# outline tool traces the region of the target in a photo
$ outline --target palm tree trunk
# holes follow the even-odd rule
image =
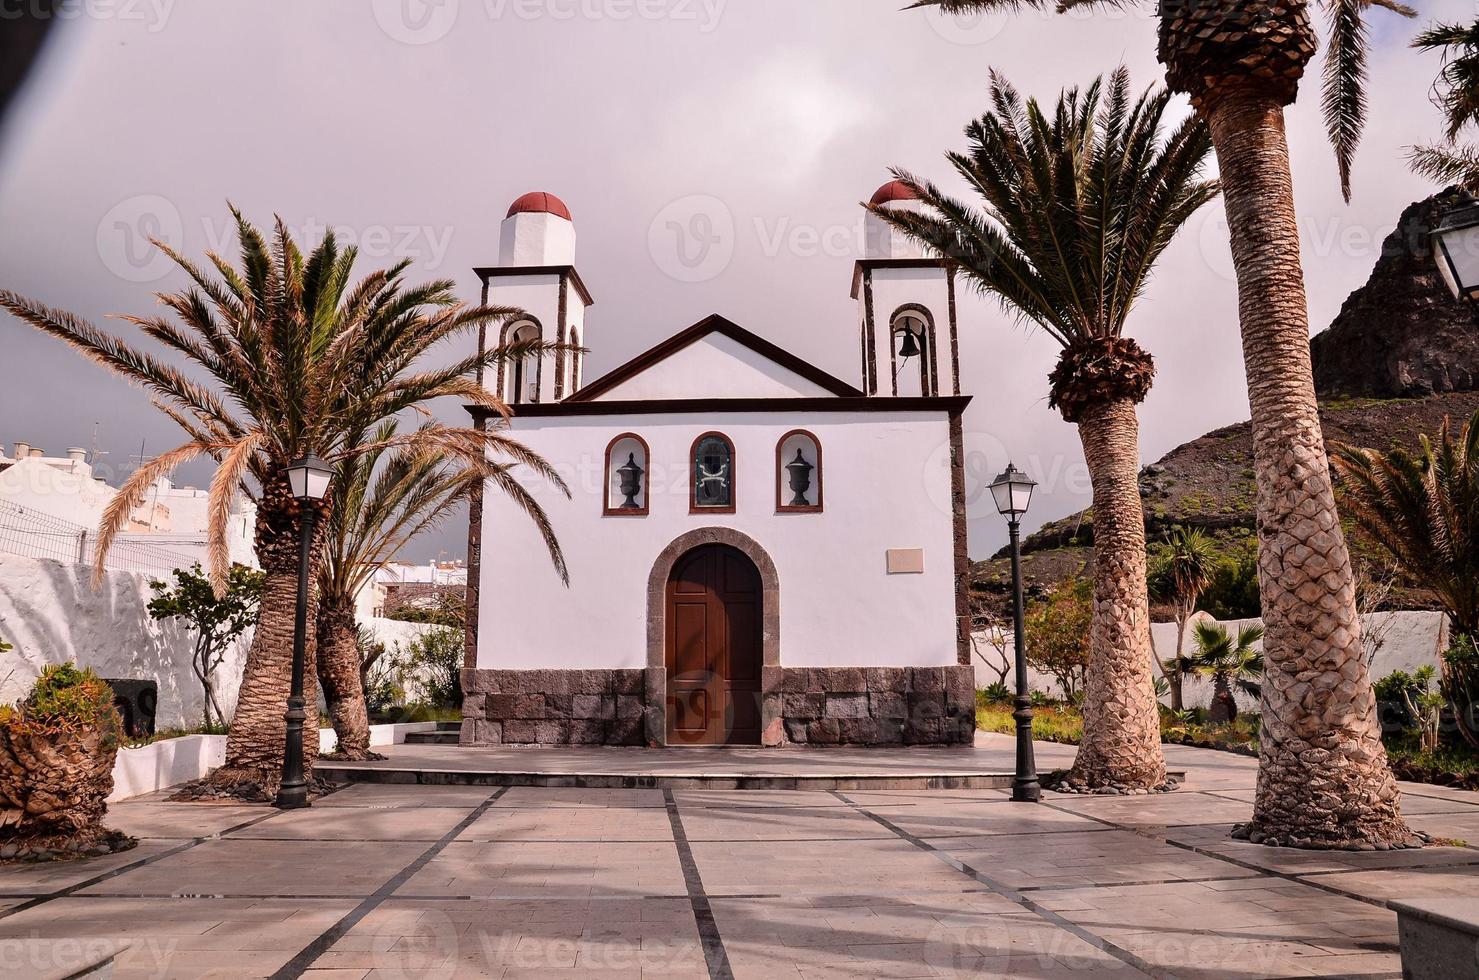
[[[1229,94],[1205,111],[1219,162],[1239,292],[1239,310],[1251,409],[1258,494],[1259,569],[1265,629],[1262,737],[1254,825],[1268,837],[1338,843],[1396,841],[1410,836],[1400,814],[1398,791],[1381,742],[1375,700],[1363,659],[1352,569],[1337,515],[1312,379],[1307,312],[1282,104],[1275,98],[1254,94]]]
[[[284,477],[283,485],[265,491],[259,504],[256,532],[256,551],[266,577],[256,628],[248,654],[238,698],[228,735],[225,764],[211,776],[220,786],[257,787],[265,795],[274,796],[281,780],[286,730],[285,714],[289,695],[299,574],[299,520]],[[303,746],[305,776],[312,780],[312,769],[319,752],[318,693],[315,665],[315,593],[310,589],[304,672],[304,694],[307,716],[304,727]],[[322,543],[322,520],[312,548],[315,557]],[[313,583],[316,561],[311,561],[309,581]]]
[[[370,752],[368,713],[361,679],[358,628],[352,604],[339,602],[331,603],[321,602],[318,616],[318,675],[338,742],[334,756],[351,761],[362,761],[379,756]]]
[[[1177,635],[1174,664],[1173,670],[1169,672],[1168,681],[1170,685],[1172,711],[1179,712],[1184,710],[1183,687],[1184,676],[1182,672],[1185,630],[1188,616],[1182,612],[1178,612],[1177,621]]]
[[[1157,788],[1166,782],[1166,769],[1160,739],[1159,715],[1154,686],[1147,583],[1144,514],[1138,486],[1138,423],[1133,402],[1123,399],[1087,409],[1078,425],[1093,487],[1094,543],[1094,603],[1090,659],[1086,675],[1083,737],[1069,780],[1096,788],[1113,784],[1128,788]]]

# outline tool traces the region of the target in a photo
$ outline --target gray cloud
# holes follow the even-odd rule
[[[949,183],[942,155],[982,106],[987,66],[995,65],[1025,91],[1045,97],[1124,61],[1141,84],[1158,80],[1153,20],[1142,13],[1054,18],[1034,14],[959,22],[899,9],[898,0],[378,0],[83,3],[52,45],[8,126],[0,182],[0,283],[90,317],[153,309],[152,292],[180,282],[148,261],[131,229],[157,229],[192,254],[228,245],[227,198],[264,224],[275,212],[308,235],[338,225],[377,263],[409,254],[422,277],[453,277],[468,300],[477,298],[472,268],[496,260],[498,223],[509,200],[529,189],[550,189],[571,205],[580,235],[579,265],[597,300],[588,332],[590,378],[710,312],[720,312],[848,379],[857,373],[850,275],[859,207],[895,163]],[[1341,203],[1312,88],[1289,116],[1313,323],[1321,327],[1368,274],[1378,243],[1405,204],[1430,190],[1404,169],[1402,148],[1437,132],[1437,112],[1425,101],[1437,61],[1405,49],[1417,26],[1374,11],[1372,125],[1355,174],[1355,203]],[[1248,415],[1221,208],[1208,208],[1167,255],[1131,329],[1158,358],[1161,376],[1142,413],[1144,458]],[[985,301],[963,300],[963,385],[977,397],[967,421],[975,475],[988,478],[1009,453],[1044,481],[1033,523],[1084,507],[1088,490],[1075,431],[1045,407],[1053,344]],[[142,395],[11,320],[0,325],[0,437],[55,449],[91,443],[94,421],[108,462],[122,467],[143,439],[152,453],[178,438]],[[718,203],[733,227],[726,259],[688,282],[652,244],[655,219],[691,214],[693,196]],[[1005,537],[983,498],[973,511],[972,552],[984,556]],[[414,548],[416,557],[461,553],[463,532],[455,524]],[[1435,20],[1472,17],[1472,4],[1439,0],[1427,12]]]

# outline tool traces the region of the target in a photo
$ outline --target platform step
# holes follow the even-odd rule
[[[1012,785],[1013,774],[981,772],[859,775],[855,774],[713,774],[642,772],[620,773],[584,773],[495,770],[441,769],[388,765],[384,762],[364,764],[319,761],[314,773],[334,783],[588,788],[593,789],[635,789],[793,790],[812,791],[1007,789]]]

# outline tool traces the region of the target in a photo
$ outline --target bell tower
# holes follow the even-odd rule
[[[858,301],[862,388],[868,395],[911,397],[960,394],[955,272],[942,258],[927,256],[924,247],[871,212],[865,216],[865,255],[856,262],[851,295]],[[914,191],[897,179],[880,187],[869,203],[890,210],[919,211],[924,207]]]
[[[562,200],[546,192],[530,192],[513,202],[500,228],[500,254],[497,266],[475,269],[482,282],[482,300],[485,304],[518,307],[526,314],[500,326],[500,337],[484,336],[484,345],[534,340],[585,347],[585,312],[594,302],[575,268],[576,235],[571,213]],[[511,404],[560,401],[574,393],[583,382],[582,355],[571,350],[550,358],[533,356],[485,370],[481,381]]]

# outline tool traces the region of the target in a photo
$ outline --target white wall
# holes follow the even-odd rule
[[[1372,681],[1378,680],[1397,670],[1410,671],[1424,665],[1438,665],[1441,653],[1447,646],[1446,618],[1442,613],[1425,611],[1398,611],[1363,616],[1363,628],[1367,630],[1386,628],[1384,643],[1375,655],[1370,670]],[[1214,690],[1210,680],[1192,676],[1184,681],[1183,692],[1184,704],[1189,707],[1208,707]],[[1158,656],[1164,660],[1174,655],[1176,644],[1176,623],[1152,623],[1152,637]],[[1032,688],[1059,694],[1056,685],[1050,676],[1029,668],[1029,683]],[[977,688],[983,688],[997,680],[997,672],[989,669],[974,655]],[[983,634],[976,634],[979,650],[994,662],[999,659]],[[1234,637],[1241,626],[1260,623],[1259,619],[1226,621],[1222,623]],[[1257,709],[1256,700],[1243,693],[1234,691],[1240,709]],[[1189,655],[1196,649],[1191,630],[1188,626],[1183,652]],[[1012,656],[1011,639],[1009,633],[1005,638],[1007,657]],[[1008,687],[1014,685],[1015,672],[1008,672]]]
[[[712,333],[672,354],[657,364],[600,395],[595,401],[698,398],[778,397],[827,397],[832,393],[747,346],[723,334]]]
[[[25,696],[44,665],[71,661],[92,668],[105,678],[153,679],[159,686],[158,728],[198,725],[204,695],[189,665],[195,634],[176,622],[161,623],[148,616],[149,575],[109,570],[97,592],[91,586],[91,568],[0,554],[0,636],[16,648],[0,657],[0,704]],[[218,701],[228,717],[233,710],[250,636],[250,629],[228,653],[217,672]]]
[[[647,580],[659,553],[680,534],[705,526],[731,527],[754,538],[773,558],[780,580],[780,657],[783,666],[944,665],[956,663],[954,576],[948,422],[944,412],[877,411],[806,414],[744,413],[513,419],[513,434],[557,465],[575,495],[569,501],[538,480],[528,485],[549,513],[571,569],[571,586],[561,586],[532,523],[499,493],[485,496],[479,666],[483,668],[639,668],[647,666]],[[824,448],[825,513],[776,514],[776,441],[796,426],[815,432]],[[604,451],[614,436],[631,430],[643,436],[652,450],[650,516],[602,516]],[[736,445],[736,514],[689,514],[687,455],[696,436],[711,429],[726,433]],[[886,575],[885,551],[896,548],[923,548],[926,571],[921,575]]]

